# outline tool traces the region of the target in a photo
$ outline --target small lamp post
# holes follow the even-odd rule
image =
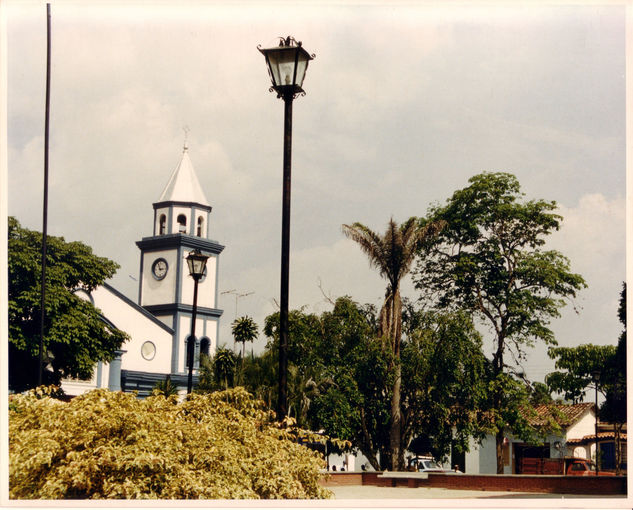
[[[596,477],[599,473],[599,453],[598,430],[598,388],[600,376],[600,371],[597,370],[592,372],[592,379],[594,383],[595,391],[595,447],[596,469]]]
[[[289,36],[285,39],[280,38],[279,46],[267,49],[258,48],[265,58],[272,84],[270,91],[277,91],[277,98],[282,98],[285,104],[284,117],[283,189],[282,220],[281,288],[280,293],[280,336],[279,359],[279,385],[277,415],[279,420],[285,418],[287,413],[287,370],[289,263],[290,206],[291,186],[292,109],[293,100],[298,94],[306,95],[302,87],[309,61],[313,59],[316,55],[311,55],[302,47],[302,43]]]
[[[207,261],[209,257],[203,254],[197,248],[189,253],[186,258],[190,274],[194,280],[194,290],[192,316],[191,328],[191,332],[187,346],[188,372],[188,379],[187,394],[191,393],[193,381],[193,371],[195,344],[195,331],[197,307],[198,283],[204,274]]]

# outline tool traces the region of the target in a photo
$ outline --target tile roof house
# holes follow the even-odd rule
[[[555,458],[563,456],[574,456],[586,458],[595,457],[595,405],[591,403],[581,403],[572,405],[540,405],[535,407],[536,414],[528,419],[529,423],[535,427],[543,429],[542,443],[538,446],[530,445],[524,443],[510,434],[504,439],[505,474],[518,474],[521,458],[526,457],[534,457]],[[471,444],[471,450],[466,454],[465,463],[465,473],[496,474],[496,445],[494,436],[487,436],[481,445]],[[598,441],[612,439],[613,435],[609,436],[600,434]],[[560,428],[560,432],[551,432],[554,423]]]

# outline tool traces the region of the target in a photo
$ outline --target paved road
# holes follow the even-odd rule
[[[416,488],[398,487],[394,488],[365,485],[351,485],[349,486],[332,486],[326,487],[334,493],[334,499],[342,500],[365,499],[480,499],[524,499],[547,498],[553,505],[572,499],[596,499],[596,504],[607,498],[621,499],[624,503],[627,496],[602,496],[597,500],[595,496],[577,495],[561,495],[530,493],[522,493],[502,491],[484,491],[454,490],[438,488]]]

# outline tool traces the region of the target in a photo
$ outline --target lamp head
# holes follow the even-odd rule
[[[199,249],[194,249],[196,250],[191,251],[186,258],[189,269],[190,274],[195,280],[199,280],[203,275],[206,267],[206,263],[209,257],[201,253]]]
[[[272,83],[271,91],[274,90],[278,93],[278,97],[288,97],[293,98],[298,94],[304,95],[305,92],[302,87],[309,61],[315,58],[315,55],[311,55],[302,47],[302,43],[289,36],[285,38],[280,38],[280,44],[274,48],[263,49],[258,46],[259,50],[265,57],[268,70]]]

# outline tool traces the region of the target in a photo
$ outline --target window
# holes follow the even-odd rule
[[[199,216],[197,222],[197,235],[198,237],[202,237],[203,223],[204,220],[203,220],[202,216]]]
[[[181,214],[177,216],[178,230],[181,233],[186,233],[186,224],[187,222],[185,214]]]
[[[194,338],[192,342],[192,337],[190,336],[189,335],[185,341],[185,367],[189,369],[189,361],[192,357],[195,359],[195,340]],[[193,357],[190,352],[190,349],[193,349]],[[195,367],[195,362],[194,365]]]
[[[206,337],[201,340],[200,345],[200,355],[204,355],[208,357],[209,356],[210,344],[210,340]]]
[[[147,342],[144,342],[141,348],[141,352],[142,356],[145,360],[151,361],[155,356],[156,352],[156,348],[154,343],[150,341],[145,341]]]
[[[159,235],[165,235],[166,233],[166,217],[163,213],[160,217],[159,222]]]

